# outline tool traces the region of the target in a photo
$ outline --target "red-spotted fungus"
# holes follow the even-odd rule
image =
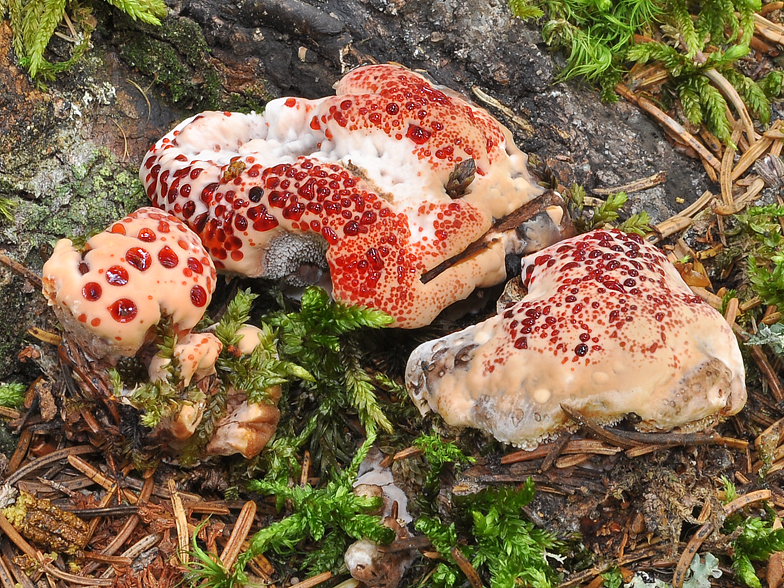
[[[178,369],[179,385],[184,388],[208,376],[216,373],[215,366],[223,346],[219,339],[213,333],[189,333],[178,338],[172,353]],[[153,357],[148,366],[149,381],[154,382],[168,379],[171,373],[168,367],[172,360],[161,352],[157,352]]]
[[[159,209],[149,207],[139,209],[88,240],[83,252],[77,250],[69,239],[61,239],[43,268],[43,292],[61,323],[73,339],[91,356],[113,362],[123,356],[132,356],[154,336],[154,329],[163,315],[171,317],[175,333],[186,334],[203,316],[215,287],[215,269],[200,240],[183,222]]]
[[[523,259],[523,283],[528,290],[524,298],[485,322],[419,346],[409,358],[406,376],[408,391],[423,413],[434,409],[451,425],[477,427],[495,436],[498,440],[525,447],[574,427],[560,407],[562,403],[601,424],[615,423],[631,413],[640,418],[635,427],[643,431],[694,430],[707,427],[722,417],[740,412],[746,400],[743,363],[736,338],[722,316],[692,292],[662,253],[641,238],[614,230],[599,230],[557,243]]]
[[[253,277],[290,278],[307,266],[305,284],[328,267],[334,296],[343,302],[376,307],[395,317],[395,326],[415,327],[427,324],[446,306],[469,295],[475,288],[499,283],[506,277],[504,254],[521,249],[516,237],[500,238],[426,282],[421,279],[424,273],[455,256],[490,230],[494,222],[519,209],[542,191],[529,179],[526,156],[514,145],[510,131],[483,110],[454,95],[437,88],[420,75],[397,65],[374,65],[353,70],[338,83],[335,96],[318,99],[282,98],[268,102],[264,114],[206,112],[184,121],[152,147],[140,168],[140,176],[151,202],[185,220],[202,239],[219,270]],[[561,222],[561,210],[551,206],[554,226]]]

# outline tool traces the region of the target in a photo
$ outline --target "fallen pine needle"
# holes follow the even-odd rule
[[[221,554],[220,559],[226,569],[231,569],[236,560],[249,533],[255,518],[257,507],[256,503],[252,500],[245,503],[237,519],[230,537]]]
[[[177,490],[175,479],[171,478],[167,481],[171,497],[171,501],[175,519],[178,539],[178,555],[181,563],[186,566],[189,562],[189,548],[190,540],[186,514],[182,500]]]
[[[311,588],[328,580],[332,577],[332,573],[328,571],[312,577],[296,584],[292,584],[290,588]]]
[[[699,550],[702,544],[713,531],[714,527],[712,523],[708,522],[701,527],[690,539],[679,560],[674,573],[672,583],[673,588],[681,588],[683,584],[690,565],[695,555]]]

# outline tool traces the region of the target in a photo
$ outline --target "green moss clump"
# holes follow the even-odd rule
[[[193,21],[184,17],[167,17],[159,29],[134,23],[128,19],[119,23],[121,27],[127,23],[127,28],[121,35],[120,55],[128,64],[144,74],[153,78],[156,86],[163,89],[168,99],[175,104],[204,110],[219,108],[221,86],[217,68],[209,61],[209,49],[199,26]]]

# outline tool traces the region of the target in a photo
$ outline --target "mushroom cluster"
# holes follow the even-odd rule
[[[460,253],[491,230],[495,221],[512,213],[542,192],[529,178],[526,156],[514,145],[510,131],[483,110],[435,86],[421,76],[397,65],[373,65],[354,70],[337,83],[337,95],[319,99],[283,98],[268,102],[264,114],[205,112],[183,122],[149,149],[139,173],[152,204],[182,218],[201,238],[219,270],[254,277],[287,278],[294,283],[313,283],[328,268],[335,299],[381,309],[395,318],[395,326],[410,328],[429,324],[444,307],[467,296],[476,288],[498,283],[506,277],[505,254],[523,251],[515,232],[493,239],[475,254],[456,262],[432,279],[422,280],[424,274]],[[551,206],[549,224],[559,227],[563,216],[561,208]]]
[[[639,417],[638,430],[702,429],[721,417],[738,413],[746,401],[743,363],[736,338],[722,316],[693,293],[663,254],[640,237],[615,230],[599,230],[566,240],[524,258],[522,279],[527,295],[487,321],[418,347],[408,361],[406,377],[409,393],[423,413],[434,409],[451,425],[476,427],[517,446],[531,446],[573,426],[560,406],[565,405],[601,424],[614,423],[632,413]]]
[[[175,334],[187,334],[203,316],[215,287],[216,271],[199,238],[180,220],[156,208],[146,207],[138,210],[88,240],[82,251],[77,250],[70,239],[61,239],[43,268],[43,292],[61,323],[83,349],[95,359],[104,358],[113,363],[121,357],[135,355],[154,335],[154,328],[164,316],[170,316]]]

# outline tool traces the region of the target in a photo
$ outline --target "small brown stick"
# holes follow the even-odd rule
[[[27,333],[42,342],[53,345],[60,345],[62,342],[62,337],[59,335],[45,330],[35,326],[34,326],[27,329]]]
[[[574,422],[580,426],[585,428],[598,437],[608,442],[626,449],[642,444],[637,442],[625,439],[613,434],[576,410],[564,404],[560,404],[561,408],[566,415]]]
[[[725,206],[729,207],[733,207],[734,203],[734,199],[732,193],[732,166],[734,162],[734,157],[736,153],[736,148],[732,146],[727,146],[721,161],[720,176],[720,182],[722,198]],[[736,124],[731,137],[731,142],[736,145],[742,133],[741,126]]]
[[[307,485],[310,467],[311,461],[311,457],[309,451],[305,450],[301,467],[300,484],[303,487]],[[225,566],[228,568],[229,566]]]
[[[690,539],[679,560],[674,573],[672,582],[673,588],[681,588],[686,577],[687,572],[694,557],[699,550],[702,544],[713,531],[714,527],[712,523],[708,522],[701,527]]]
[[[741,312],[746,312],[751,309],[761,305],[762,301],[760,297],[756,296],[740,304],[739,308]]]
[[[603,455],[614,455],[620,452],[620,448],[608,445],[601,441],[592,439],[571,439],[566,445],[561,452],[563,454],[574,454],[587,453]],[[525,450],[517,451],[506,455],[501,458],[501,464],[504,465],[533,460],[545,457],[551,450],[553,443],[548,444],[543,444],[531,451]]]
[[[738,315],[739,307],[739,302],[738,298],[734,297],[728,302],[725,314],[725,319],[728,324],[732,327],[734,325]]]
[[[771,499],[771,491],[768,489],[761,489],[746,494],[737,498],[724,506],[725,514],[728,516],[733,514],[739,510],[757,502],[765,501]]]
[[[81,552],[81,554],[84,558],[95,561],[112,565],[116,565],[121,567],[130,565],[134,561],[130,558],[122,556],[109,556],[94,552]]]
[[[107,490],[110,489],[117,483],[103,474],[96,468],[87,462],[74,455],[69,455],[68,458],[70,465],[92,480],[97,484]],[[128,501],[134,505],[137,501],[137,497],[131,491],[123,489],[123,495]]]
[[[784,2],[778,1],[776,2],[772,2],[763,5],[759,11],[759,14],[764,16],[776,10],[780,10],[780,9],[784,8]]]
[[[0,252],[0,262],[8,267],[13,271],[26,279],[38,290],[42,290],[42,281],[41,277],[18,262],[7,256],[4,252]]]
[[[777,402],[784,400],[784,390],[776,372],[771,365],[761,347],[757,345],[749,345],[748,347],[753,358],[758,367],[765,377],[765,379],[769,386],[772,394]],[[733,329],[736,334],[745,342],[750,335],[736,324]]]
[[[560,458],[555,462],[556,469],[565,469],[576,466],[589,460],[592,457],[588,454],[580,454],[576,455],[565,456]]]
[[[73,490],[54,480],[50,480],[42,477],[37,477],[37,480],[41,483],[51,488],[68,496],[73,499],[77,497],[82,497],[81,494]],[[83,516],[80,512],[80,516]]]
[[[132,560],[137,557],[156,544],[161,540],[161,536],[156,534],[150,534],[138,541],[121,554],[121,556]]]
[[[716,432],[704,433],[647,433],[632,431],[626,431],[602,427],[572,408],[561,403],[562,409],[570,419],[579,425],[585,427],[593,433],[616,445],[629,449],[636,446],[652,444],[687,445],[732,444],[734,446],[745,446],[745,441],[721,437]]]
[[[666,181],[666,171],[661,171],[648,177],[619,186],[610,188],[597,188],[592,190],[593,194],[606,195],[620,192],[633,193],[654,187],[663,183]]]
[[[431,269],[423,273],[420,279],[422,283],[426,284],[451,267],[475,255],[488,248],[498,241],[498,233],[505,232],[515,228],[550,206],[557,205],[563,205],[562,199],[553,190],[550,190],[528,202],[508,215],[499,220],[481,237],[467,246],[462,252],[448,259]]]
[[[225,515],[230,515],[231,510],[224,502],[197,502],[195,503],[184,501],[183,504],[186,509],[189,513],[202,514]]]
[[[0,406],[0,417],[5,418],[12,420],[16,420],[16,419],[20,418],[21,414],[19,411],[6,407]]]
[[[423,453],[422,449],[414,446],[409,447],[399,451],[393,455],[392,460],[397,461],[401,459],[404,459],[421,455]]]
[[[0,558],[0,584],[4,588],[15,588],[15,583],[12,578],[10,570],[6,566],[5,562]]]
[[[5,555],[5,546],[9,544],[4,541],[4,552],[2,559],[7,568],[9,568],[21,588],[37,588],[36,586],[23,570],[13,561],[13,554]]]
[[[257,507],[255,501],[247,501],[236,521],[232,533],[221,554],[220,559],[226,569],[231,569],[235,562],[249,533],[255,518]]]
[[[479,100],[490,106],[499,110],[516,124],[529,134],[533,135],[535,131],[534,127],[527,121],[518,115],[509,108],[498,101],[498,100],[487,94],[478,87],[474,85],[472,87],[472,91]]]
[[[328,571],[302,581],[296,584],[292,584],[290,588],[311,588],[328,580],[332,577],[332,573]]]
[[[155,545],[161,540],[161,536],[156,534],[151,534],[146,536],[127,549],[127,550],[121,553],[120,557],[126,558],[132,561],[146,551]],[[100,578],[111,578],[116,574],[114,566],[110,566],[101,574]]]
[[[704,300],[711,306],[716,309],[720,309],[722,304],[722,300],[720,297],[705,289],[697,286],[689,286],[693,293],[699,296]]]
[[[168,483],[175,520],[178,538],[178,555],[181,563],[186,566],[189,562],[189,533],[186,513],[181,498],[178,493],[175,480],[169,477]]]
[[[773,23],[767,19],[760,15],[755,13],[753,16],[754,20],[755,30],[758,34],[769,41],[782,45],[784,45],[784,28],[780,25]]]
[[[689,147],[698,153],[701,158],[718,171],[721,167],[721,162],[690,133],[679,123],[660,110],[653,102],[641,96],[637,96],[621,84],[618,84],[615,89],[620,94],[630,101],[636,104],[641,108],[652,116],[661,124],[675,134]]]
[[[692,223],[692,219],[686,216],[682,216],[676,215],[658,224],[653,227],[654,231],[652,235],[648,236],[647,240],[652,243],[656,243],[672,235],[680,232],[688,228]]]
[[[654,547],[648,547],[625,554],[621,557],[613,560],[605,560],[601,563],[589,569],[580,572],[568,578],[557,587],[559,588],[570,588],[577,586],[590,579],[614,567],[619,567],[637,561],[657,556],[661,554],[661,548],[656,546]]]
[[[673,444],[655,444],[653,445],[644,445],[635,447],[628,449],[624,452],[624,455],[629,458],[634,458],[638,457],[676,446]]]
[[[764,189],[765,185],[764,181],[760,178],[756,178],[747,189],[744,193],[737,197],[735,201],[738,206],[744,206],[756,200],[763,189]]]
[[[82,445],[55,451],[45,456],[31,462],[19,469],[3,482],[8,485],[13,485],[20,480],[35,470],[45,467],[62,459],[66,459],[70,455],[79,455],[99,451],[96,447],[89,445]]]
[[[733,168],[731,177],[734,182],[757,161],[771,146],[773,142],[773,138],[766,134],[763,134],[763,137],[753,145],[743,154]],[[777,131],[780,125],[780,121],[776,121],[772,127],[773,132]]]
[[[466,576],[473,588],[483,588],[483,584],[481,578],[476,570],[471,563],[460,550],[457,546],[451,548],[450,552],[455,562],[461,570]]]
[[[83,509],[76,507],[63,506],[62,510],[75,513],[81,518],[91,518],[107,516],[126,516],[138,513],[138,505],[121,505],[119,506],[111,506],[95,508]],[[74,493],[75,495],[82,496],[80,493]],[[106,493],[110,495],[113,493]]]
[[[21,434],[15,450],[8,464],[7,471],[11,473],[15,472],[19,467],[26,456],[32,440],[33,432],[31,429],[24,429]]]
[[[540,473],[547,471],[552,467],[563,451],[571,438],[571,432],[564,432],[551,444],[550,449],[543,461],[539,470]]]

